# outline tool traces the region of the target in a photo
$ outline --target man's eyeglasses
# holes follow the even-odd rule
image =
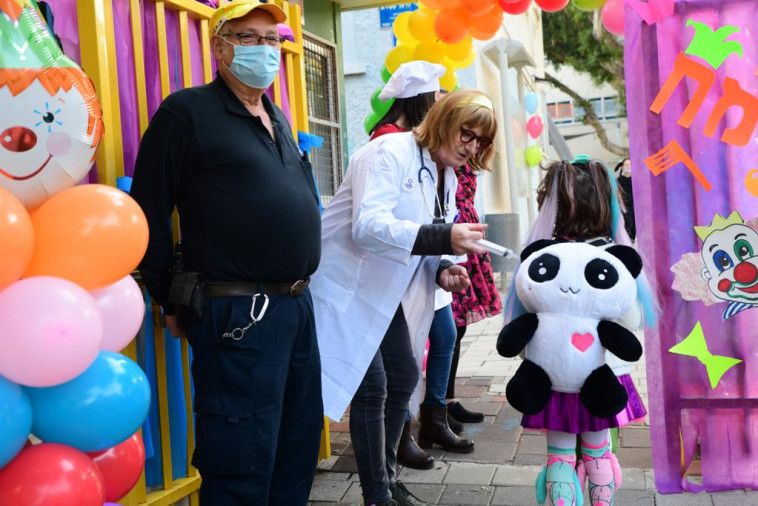
[[[284,37],[274,36],[263,36],[252,33],[240,32],[235,33],[231,33],[219,34],[223,37],[233,37],[238,39],[240,45],[244,46],[259,45],[263,42],[267,45],[273,47],[280,47],[282,43],[286,40]]]
[[[477,141],[478,147],[480,149],[485,149],[492,143],[492,139],[488,137],[481,137],[476,135],[475,132],[465,129],[461,128],[460,135],[460,141],[465,144],[468,144],[475,140]]]

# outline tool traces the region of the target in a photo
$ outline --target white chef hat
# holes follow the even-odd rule
[[[401,64],[392,75],[382,90],[378,98],[383,101],[393,98],[406,98],[413,97],[422,93],[437,91],[440,89],[439,78],[445,74],[446,68],[442,65],[419,60]]]

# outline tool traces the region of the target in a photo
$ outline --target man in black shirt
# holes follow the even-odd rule
[[[203,479],[199,497],[203,505],[291,505],[306,504],[315,471],[323,421],[319,360],[311,298],[306,284],[320,261],[320,220],[317,196],[309,165],[302,161],[286,117],[264,94],[278,73],[281,42],[276,25],[286,20],[284,12],[273,4],[261,4],[253,0],[237,0],[218,9],[211,19],[211,48],[218,64],[218,74],[211,84],[178,91],[166,98],[152,119],[140,146],[131,193],[144,210],[150,227],[150,242],[140,270],[151,295],[163,308],[165,324],[174,336],[187,336],[194,353],[192,368],[195,390],[196,448],[193,460]],[[179,211],[185,271],[199,273],[202,282],[194,293],[206,299],[194,312],[172,305],[172,238],[170,216],[175,205]],[[189,316],[177,322],[176,309]]]

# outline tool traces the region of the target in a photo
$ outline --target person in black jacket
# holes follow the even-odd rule
[[[636,230],[632,187],[631,166],[631,162],[629,158],[625,158],[617,164],[614,170],[617,176],[619,186],[623,191],[623,201],[625,209],[624,214],[625,227],[630,238],[634,241],[636,240]]]
[[[164,325],[177,337],[186,336],[193,350],[193,372],[196,446],[192,462],[201,473],[200,503],[210,505],[306,505],[315,473],[323,423],[319,356],[312,302],[307,284],[320,262],[321,226],[317,195],[309,165],[302,158],[285,115],[264,94],[277,76],[282,40],[276,26],[287,19],[280,7],[251,0],[236,0],[219,8],[210,20],[211,46],[218,70],[215,80],[207,85],[180,90],[167,97],[153,117],[139,148],[131,194],[144,210],[151,231],[147,252],[139,267],[149,293],[163,309]],[[169,218],[175,205],[179,213],[185,274],[172,277],[172,232]],[[177,280],[196,276],[195,290],[176,289]],[[191,312],[176,296],[193,292]]]

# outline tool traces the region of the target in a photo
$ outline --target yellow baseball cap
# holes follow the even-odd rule
[[[260,2],[255,0],[235,0],[219,7],[212,15],[210,21],[210,26],[213,34],[217,34],[225,22],[242,17],[256,9],[261,9],[271,14],[277,23],[284,23],[287,18],[285,12],[279,7],[273,4]]]

